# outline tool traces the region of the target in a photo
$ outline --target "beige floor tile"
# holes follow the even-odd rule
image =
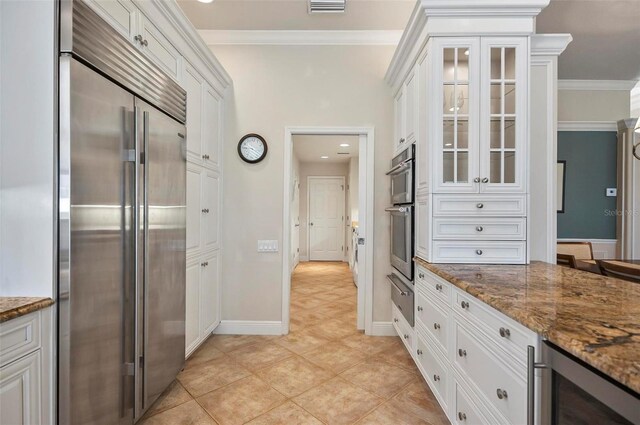
[[[301,332],[290,332],[290,334],[276,341],[276,343],[293,352],[299,354],[305,353],[327,344],[328,340],[319,336],[309,332],[304,328]]]
[[[357,423],[359,425],[432,425],[427,422],[411,414],[396,407],[389,403],[385,403],[372,412]]]
[[[358,331],[355,326],[349,326],[348,321],[337,319],[321,322],[316,325],[309,328],[309,332],[313,333],[328,340],[338,340],[349,336],[356,335]]]
[[[245,347],[235,350],[229,353],[229,357],[249,370],[254,372],[261,369],[274,364],[292,356],[293,352],[274,342],[269,342]]]
[[[336,302],[330,303],[322,305],[316,309],[316,312],[330,318],[335,318],[343,314],[354,308],[341,303]]]
[[[322,423],[312,415],[291,401],[289,401],[284,404],[268,412],[249,422],[248,425],[322,425]]]
[[[310,390],[295,398],[294,402],[299,405],[325,423],[334,425],[347,424],[351,424],[364,416],[382,402],[382,399],[337,377],[317,387]]]
[[[287,399],[266,383],[255,376],[250,376],[232,384],[198,398],[198,403],[221,425],[238,425],[243,424],[267,412],[283,403]]]
[[[197,402],[193,400],[175,407],[153,416],[147,417],[138,422],[138,425],[216,425],[215,421],[200,407]]]
[[[223,352],[228,352],[251,345],[272,341],[277,339],[280,337],[278,336],[243,335],[215,335],[211,337],[213,346]]]
[[[151,416],[189,401],[194,400],[191,396],[177,380],[172,383],[146,412],[145,416]]]
[[[298,297],[293,297],[291,301],[291,305],[303,309],[310,309],[312,310],[317,308],[322,305],[327,303],[328,301],[324,300],[311,296],[300,296]]]
[[[349,336],[340,340],[343,344],[349,347],[360,351],[369,355],[376,355],[392,347],[399,341],[399,337],[381,337],[365,335],[362,331],[357,334]]]
[[[299,356],[294,356],[284,361],[257,372],[256,375],[269,384],[275,389],[284,395],[290,398],[298,395],[309,389],[322,383],[333,377],[334,374],[313,364]]]
[[[426,421],[432,425],[448,425],[449,421],[439,405],[435,397],[422,378],[420,378],[402,390],[393,398],[388,402],[393,406],[404,412],[410,413]]]
[[[224,356],[224,353],[215,347],[214,341],[215,337],[211,337],[201,345],[186,361],[185,368],[190,368],[200,364],[205,363],[211,360]]]
[[[196,397],[251,375],[248,370],[232,361],[230,357],[224,356],[202,364],[196,367],[183,370],[178,376],[177,379],[192,396]]]
[[[413,359],[400,339],[398,337],[391,345],[391,347],[381,352],[377,356],[378,358],[394,365],[402,368],[413,373],[418,374],[418,370]]]
[[[340,374],[342,378],[366,390],[384,398],[389,398],[398,393],[404,387],[412,381],[416,379],[416,375],[412,373],[378,359],[374,358],[368,360],[353,367]]]
[[[335,341],[326,344],[309,352],[302,354],[306,359],[319,366],[332,371],[336,373],[340,373],[349,368],[363,361],[368,357],[365,354],[350,348],[341,343]]]
[[[291,317],[295,320],[305,324],[307,326],[311,326],[320,323],[329,319],[329,317],[323,313],[318,309],[311,310],[298,307],[296,308],[292,308],[290,312]]]

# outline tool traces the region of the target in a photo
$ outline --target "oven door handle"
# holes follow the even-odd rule
[[[393,279],[392,276],[393,275],[388,275],[387,278],[390,283],[395,287],[402,297],[403,296],[407,296],[408,294],[408,293],[402,290]]]
[[[386,175],[395,175],[407,169],[411,168],[413,159],[408,159],[398,164],[386,173]]]
[[[400,206],[398,207],[390,207],[385,209],[385,211],[393,213],[402,213],[406,215],[410,213],[411,211],[411,207],[409,206]]]

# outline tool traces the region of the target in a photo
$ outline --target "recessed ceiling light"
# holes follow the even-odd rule
[[[467,50],[469,49],[465,50],[464,55],[469,56],[469,50]],[[199,0],[201,1],[203,0]]]
[[[344,143],[340,144],[340,147],[347,147],[351,146],[347,143]]]
[[[212,0],[198,0],[199,2],[204,3],[211,3],[214,1]]]
[[[326,156],[322,156],[319,158],[323,159],[327,159],[330,157]]]
[[[445,147],[449,147],[452,146],[452,143],[447,143],[446,142]]]

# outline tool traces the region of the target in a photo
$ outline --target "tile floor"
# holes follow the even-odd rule
[[[346,263],[322,262],[300,263],[293,274],[291,301],[291,332],[284,336],[215,335],[208,340],[187,360],[185,368],[172,385],[151,408],[140,423],[144,425],[229,425],[249,423],[253,425],[282,424],[373,424],[378,425],[425,424],[436,425],[449,423],[398,337],[369,337],[356,330],[356,290]]]

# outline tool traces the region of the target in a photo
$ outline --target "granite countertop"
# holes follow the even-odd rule
[[[43,297],[0,297],[0,323],[22,316],[27,314],[47,307],[53,304],[54,302],[51,298]]]
[[[537,333],[547,340],[636,392],[640,392],[640,284],[625,281],[542,262],[533,262],[528,265],[433,264],[417,258],[415,262]]]

